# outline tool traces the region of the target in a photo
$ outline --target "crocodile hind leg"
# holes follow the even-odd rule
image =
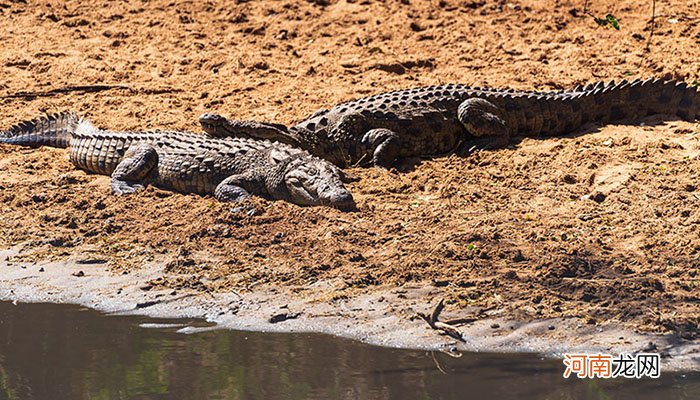
[[[400,152],[400,142],[396,133],[387,129],[380,128],[370,130],[363,136],[362,143],[369,148],[372,155],[372,161],[375,166],[386,168],[390,168],[398,157]]]
[[[158,162],[158,156],[154,147],[147,144],[139,144],[129,148],[122,159],[116,167],[111,176],[111,186],[113,193],[119,195],[133,193],[144,188],[144,180],[156,166]]]
[[[486,144],[478,147],[489,148],[505,147],[509,142],[511,133],[505,121],[501,116],[502,112],[498,107],[484,99],[478,98],[471,98],[462,102],[458,107],[457,116],[459,120],[473,137],[483,140]]]
[[[239,174],[230,176],[217,185],[214,194],[216,199],[222,202],[235,202],[243,200],[250,197],[250,191],[259,191],[260,180],[255,178],[252,174]]]

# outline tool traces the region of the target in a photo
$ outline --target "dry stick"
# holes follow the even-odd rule
[[[648,38],[646,49],[647,52],[651,51],[650,50],[650,46],[652,38],[654,34],[655,22],[655,10],[656,0],[652,0],[652,10],[651,29],[650,34]]]
[[[129,90],[135,93],[141,93],[149,95],[157,95],[167,93],[175,93],[184,91],[178,88],[136,88],[124,85],[99,84],[97,85],[76,85],[63,87],[40,92],[22,92],[0,96],[0,98],[26,98],[47,97],[74,92],[81,93],[92,93],[111,90]]]
[[[42,97],[46,97],[72,92],[88,93],[119,89],[129,89],[129,87],[121,85],[78,85],[76,86],[69,86],[61,88],[53,89],[43,92],[22,92],[1,96],[4,98],[23,98]]]
[[[588,0],[585,0],[584,3],[584,7],[583,14],[592,17],[597,23],[599,20],[596,16],[589,12],[588,11]]]
[[[466,342],[461,333],[457,328],[447,323],[439,321],[439,316],[442,311],[444,307],[444,299],[441,299],[432,312],[429,316],[425,314],[418,312],[418,316],[422,318],[432,329],[441,331],[449,336],[462,342]]]

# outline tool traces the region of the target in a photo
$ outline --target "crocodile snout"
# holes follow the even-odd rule
[[[227,120],[222,116],[217,114],[209,113],[204,113],[199,118],[199,122],[202,127],[206,132],[210,134],[214,134],[220,126],[221,127]]]
[[[343,189],[331,191],[324,194],[324,199],[323,203],[331,207],[336,208],[342,211],[352,211],[356,209],[356,204],[352,195],[348,190],[343,188]]]

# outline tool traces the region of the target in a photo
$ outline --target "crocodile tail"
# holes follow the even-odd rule
[[[75,113],[71,112],[62,112],[55,114],[49,115],[18,123],[5,132],[0,132],[0,143],[4,143],[11,144],[34,147],[46,146],[62,148],[68,148],[70,140],[78,125],[79,119]]]
[[[582,90],[594,94],[596,115],[593,119],[602,122],[609,122],[626,119],[637,118],[655,114],[674,115],[685,120],[694,121],[700,118],[700,93],[697,86],[691,86],[686,83],[672,80],[654,79],[629,81],[624,80],[617,83],[613,81],[607,84],[601,83],[589,85]]]

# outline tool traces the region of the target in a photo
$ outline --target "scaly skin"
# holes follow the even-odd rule
[[[213,195],[221,201],[237,201],[254,194],[274,199],[289,201],[301,205],[324,205],[346,210],[354,208],[353,198],[341,180],[347,180],[346,175],[331,163],[312,156],[303,150],[275,142],[250,139],[217,139],[195,134],[172,131],[132,132],[112,132],[96,129],[87,121],[78,119],[74,113],[62,113],[21,123],[0,134],[0,143],[4,143],[37,147],[42,145],[69,148],[71,162],[81,169],[112,177],[112,190],[117,194],[131,193],[149,184],[186,193]]]
[[[658,114],[675,115],[686,120],[695,120],[700,117],[700,91],[681,83],[650,79],[646,81],[599,83],[560,92],[530,92],[482,88],[451,84],[388,92],[339,104],[329,110],[319,111],[306,120],[288,129],[275,124],[229,120],[217,114],[205,114],[200,117],[200,123],[211,136],[255,137],[295,144],[341,167],[371,164],[386,167],[395,166],[397,159],[431,156],[453,152],[460,144],[474,142],[477,146],[494,147],[506,145],[511,138],[519,136],[538,137],[571,133],[588,123],[605,123],[636,120],[647,115]]]

